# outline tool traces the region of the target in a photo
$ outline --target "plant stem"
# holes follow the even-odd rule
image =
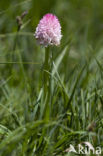
[[[48,85],[49,82],[49,74],[47,73],[49,70],[49,48],[47,48],[49,47],[45,48],[45,56],[44,69],[44,90],[46,94],[46,92],[48,88],[49,83]]]
[[[45,49],[45,54],[44,69],[44,85],[43,83],[44,87],[44,95],[45,109],[45,115],[44,115],[47,120],[49,117],[50,111],[49,107],[50,95],[50,77],[48,73],[46,72],[49,72],[50,68],[50,64],[49,66],[50,60],[50,48],[48,47],[46,48]]]

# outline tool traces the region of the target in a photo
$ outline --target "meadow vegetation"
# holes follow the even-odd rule
[[[66,151],[72,143],[76,148],[78,144],[86,141],[90,143],[95,147],[99,146],[103,148],[103,1],[95,0],[48,0],[0,0],[0,156],[71,156],[76,154],[67,153]],[[59,47],[55,46],[51,47],[52,58],[51,72],[43,71],[44,53],[45,49],[39,45],[37,43],[33,35],[37,25],[42,16],[47,13],[53,13],[59,18],[62,28],[62,34],[63,36]],[[48,106],[45,104],[43,88],[43,72],[47,72],[47,73],[51,79],[51,89]],[[20,20],[20,16],[27,11],[24,18]]]

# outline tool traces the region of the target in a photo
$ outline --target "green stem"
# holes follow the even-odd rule
[[[50,50],[48,46],[46,49],[45,47],[45,54],[44,69],[44,96],[45,108],[45,112],[44,110],[45,115],[44,115],[46,119],[49,119],[50,113],[49,105],[50,97],[50,78],[49,73],[46,72],[49,72],[50,68],[50,63],[49,65],[50,61]]]
[[[44,69],[44,88],[45,94],[47,90],[48,92],[49,79],[49,74],[47,73],[49,70],[49,48],[47,48],[49,47],[45,48],[45,56]]]

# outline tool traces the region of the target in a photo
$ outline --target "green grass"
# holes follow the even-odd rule
[[[88,0],[84,1],[80,0],[49,0],[51,1],[43,0],[18,0],[20,1],[12,0],[1,0],[0,3],[0,156],[69,156],[76,155],[76,154],[64,152],[69,148],[70,144],[75,146],[77,149],[77,145],[83,142],[90,142],[95,147],[99,146],[103,148],[103,1],[99,2],[98,0]],[[51,47],[50,52],[52,55],[52,60],[51,71],[43,70],[43,66],[45,49],[37,44],[33,35],[36,27],[41,17],[48,12],[51,12],[57,15],[62,26],[62,30],[63,38],[59,47]],[[51,80],[50,92],[48,101],[48,104],[43,95],[47,96],[43,88],[43,73],[45,73]],[[18,26],[16,22],[16,17],[22,14],[26,9],[28,13],[23,20],[22,28],[18,33],[17,30]]]

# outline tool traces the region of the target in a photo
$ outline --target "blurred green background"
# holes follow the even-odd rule
[[[38,45],[33,35],[34,35],[36,27],[43,15],[47,13],[53,13],[58,17],[61,24],[63,37],[62,38],[60,47],[52,47],[53,57],[55,63],[56,58],[57,59],[67,45],[69,47],[64,56],[59,66],[58,71],[62,81],[65,85],[69,97],[72,93],[72,89],[75,81],[78,76],[77,74],[86,63],[87,66],[84,73],[79,79],[77,83],[76,94],[73,91],[74,99],[72,95],[71,102],[73,106],[73,110],[78,116],[74,115],[72,121],[73,123],[70,128],[77,131],[81,130],[85,130],[92,121],[98,121],[102,122],[102,127],[99,122],[96,131],[97,138],[87,137],[88,138],[95,144],[102,144],[103,138],[103,129],[102,131],[103,123],[103,83],[102,79],[103,77],[102,73],[103,55],[103,0],[0,0],[0,124],[3,125],[11,131],[10,133],[20,126],[39,119],[39,112],[37,107],[33,107],[37,104],[41,86],[42,86],[42,75],[44,55],[44,48]],[[54,86],[54,93],[55,97],[52,112],[53,116],[57,119],[57,114],[61,115],[63,113],[65,97],[64,96],[64,91],[61,93],[63,89],[62,86],[59,91],[57,83]],[[28,11],[28,14],[24,17],[22,26],[20,31],[17,33],[18,26],[17,21],[17,16],[21,16],[24,11]],[[55,138],[58,133],[59,138],[60,138],[68,134],[66,131],[59,129],[54,136],[54,141],[56,144],[57,140]],[[5,132],[1,131],[0,135],[0,139],[4,140],[4,144],[0,146],[6,145],[5,137]],[[11,152],[13,148],[13,144],[11,148],[5,146],[5,151],[4,155],[8,155],[7,151]],[[70,139],[70,136],[67,143],[70,141],[81,139],[81,138],[72,135]],[[84,103],[86,104],[85,109],[87,110],[86,119],[83,115]],[[12,62],[30,62],[28,64],[14,63]],[[17,150],[21,150],[21,143],[20,145]],[[96,60],[96,58],[100,62],[99,66]],[[18,151],[15,155],[13,152],[13,156],[17,155]],[[63,122],[64,126],[67,125]],[[84,134],[82,138],[85,138]],[[26,146],[24,152],[24,154],[26,150]],[[21,130],[24,132],[24,129]],[[55,94],[55,90],[57,91]],[[38,140],[38,136],[36,136]],[[63,150],[65,149],[63,146]],[[38,155],[40,156],[40,152]]]
[[[83,62],[87,61],[87,63],[92,56],[93,58],[93,53],[96,53],[93,51],[98,51],[98,53],[100,52],[102,47],[103,41],[103,10],[102,12],[103,6],[103,1],[93,0],[85,0],[87,1],[79,0],[48,0],[50,1],[45,0],[39,1],[41,0],[29,0],[25,1],[21,0],[18,1],[14,0],[9,1],[11,0],[5,1],[7,0],[1,0],[0,3],[0,57],[0,61],[8,62],[9,61],[13,61],[11,55],[15,55],[14,56],[17,62],[18,59],[17,54],[13,50],[13,48],[15,44],[15,33],[17,30],[17,26],[16,17],[21,15],[24,11],[28,11],[28,15],[23,19],[24,25],[23,29],[20,32],[20,36],[18,40],[18,45],[16,49],[16,50],[19,49],[22,56],[23,61],[26,61],[41,62],[42,57],[43,53],[41,52],[42,50],[36,43],[36,42],[33,36],[34,33],[37,25],[42,16],[48,12],[53,13],[58,16],[59,19],[62,26],[62,31],[63,37],[61,43],[62,48],[68,41],[69,40],[72,44],[70,52],[70,56],[68,57],[66,66],[72,67],[73,66],[79,61],[79,62]],[[34,77],[36,76],[31,72],[35,71],[36,72],[37,71],[39,66],[35,65],[34,67],[30,66],[24,66],[26,67],[26,71],[30,74],[32,73]],[[54,47],[53,52],[54,50],[54,57],[57,57],[60,52],[60,48],[61,47],[57,48]],[[3,70],[4,75],[11,71],[5,70],[4,65],[2,69],[4,69]],[[68,73],[71,70],[69,69]],[[101,55],[100,53],[100,57],[101,59]]]
[[[81,57],[79,56],[85,54],[87,55],[86,51],[89,45],[93,47],[94,48],[98,48],[98,44],[102,45],[103,23],[103,16],[102,5],[103,1],[100,2],[96,0],[86,0],[88,1],[76,0],[77,1],[71,0],[72,1],[67,0],[61,1],[63,0],[49,0],[51,1],[44,0],[40,1],[40,0],[15,1],[17,0],[10,1],[10,0],[6,1],[6,0],[3,1],[1,0],[0,5],[0,30],[1,34],[14,33],[17,29],[16,16],[20,15],[26,10],[28,11],[28,15],[25,17],[24,22],[31,21],[23,28],[22,32],[29,32],[33,34],[38,23],[44,14],[48,13],[48,12],[56,14],[58,17],[62,26],[62,33],[63,35],[62,44],[69,40],[68,39],[72,38],[73,42],[72,40],[73,45],[76,49],[78,57]],[[30,58],[31,60],[30,55],[33,59],[33,55],[37,54],[37,46],[34,39],[32,35],[30,36],[23,36],[19,39],[21,48],[25,54],[25,58],[27,55],[29,60]],[[1,48],[7,48],[8,50],[8,55],[9,55],[14,42],[14,38],[11,37],[7,38],[1,39]],[[3,54],[5,53],[1,49],[1,54],[2,52]]]

